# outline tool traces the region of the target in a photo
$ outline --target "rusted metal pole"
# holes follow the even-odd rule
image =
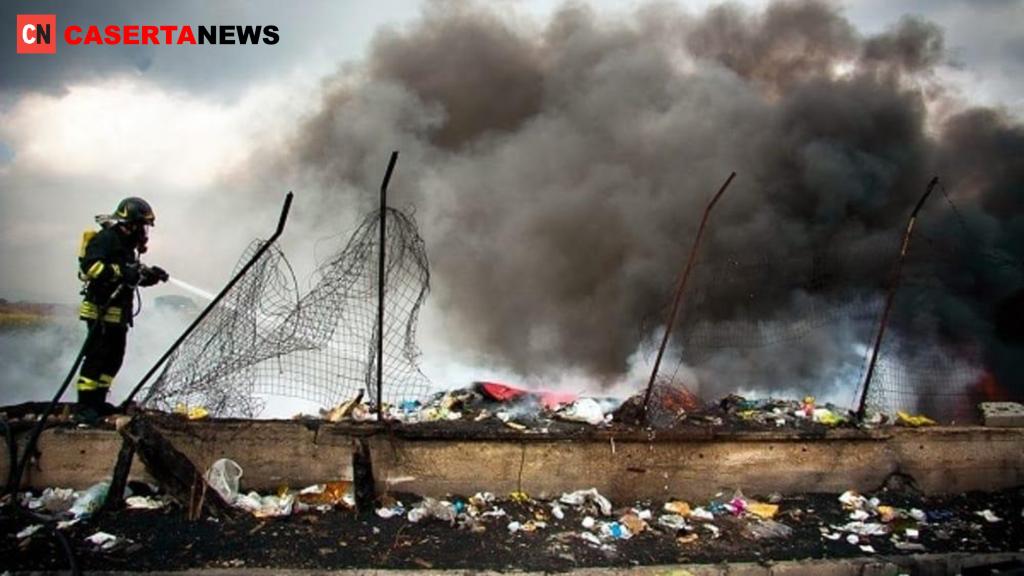
[[[123,410],[132,402],[136,395],[148,381],[206,317],[281,235],[286,224],[293,198],[293,194],[290,190],[286,196],[275,231],[271,237],[263,243],[248,261],[185,330],[148,371],[133,389],[121,405]]]
[[[869,388],[875,368],[880,348],[888,321],[896,292],[900,282],[902,270],[909,244],[918,214],[924,203],[939,182],[936,175],[928,184],[926,190],[917,203],[909,219],[904,233],[898,258],[894,268],[885,304],[879,324],[863,386],[863,391],[859,403],[857,413],[857,419],[862,421],[865,415]]]
[[[647,423],[648,406],[661,361],[677,316],[683,293],[689,276],[695,262],[703,234],[711,211],[737,174],[732,172],[708,204],[705,210],[701,221],[683,273],[675,292],[672,308],[666,323],[665,330],[645,394],[643,408],[643,423]]]
[[[378,421],[383,421],[383,406],[382,399],[384,320],[385,290],[386,244],[386,193],[398,156],[398,151],[392,151],[380,191],[379,253],[378,264],[378,307],[377,330],[377,392],[376,396]]]

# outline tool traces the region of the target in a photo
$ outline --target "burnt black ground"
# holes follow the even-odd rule
[[[554,519],[544,502],[515,503],[503,498],[496,503],[508,513],[506,517],[481,519],[478,530],[464,529],[433,518],[413,524],[405,518],[382,519],[374,515],[362,519],[350,510],[337,509],[324,513],[311,512],[266,521],[247,516],[238,521],[187,520],[185,512],[175,505],[158,511],[123,511],[102,514],[63,530],[81,569],[134,570],[138,571],[230,567],[314,568],[442,568],[559,571],[580,567],[650,565],[677,563],[757,562],[819,558],[861,557],[867,555],[844,538],[834,542],[823,539],[818,526],[849,522],[835,494],[804,494],[783,498],[777,519],[795,530],[790,538],[759,541],[743,534],[750,519],[718,515],[714,522],[723,532],[716,540],[696,522],[697,542],[680,544],[674,531],[655,529],[614,543],[614,550],[602,550],[577,538],[584,513],[566,506],[564,520]],[[928,552],[1018,552],[1024,548],[1024,487],[992,493],[969,493],[946,497],[923,498],[884,490],[875,494],[885,505],[914,507],[949,517],[920,526],[920,540]],[[50,528],[45,529],[19,543],[14,534],[33,522],[5,506],[0,514],[0,554],[4,569],[21,570],[67,568],[67,558]],[[83,539],[101,530],[129,540],[109,551],[100,551]],[[510,533],[506,526],[513,520],[525,521],[542,514],[549,526],[530,533]],[[867,538],[880,557],[910,553],[895,548],[888,535]],[[989,524],[974,512],[989,508],[1004,520]],[[663,503],[628,503],[648,508],[657,516]],[[399,497],[408,507],[420,499],[409,494]],[[618,518],[621,508],[608,519]]]

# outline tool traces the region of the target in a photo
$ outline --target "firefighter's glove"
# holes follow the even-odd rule
[[[160,282],[168,281],[169,277],[168,272],[157,266],[151,267],[141,267],[141,277],[139,285],[145,287],[152,286]]]

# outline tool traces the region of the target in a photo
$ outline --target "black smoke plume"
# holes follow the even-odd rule
[[[447,314],[447,338],[527,375],[582,370],[598,381],[613,382],[627,373],[637,348],[659,332],[671,291],[707,200],[731,170],[740,174],[712,215],[692,293],[685,306],[676,347],[705,335],[735,334],[738,340],[768,326],[782,335],[804,335],[771,353],[725,346],[690,360],[710,393],[746,386],[810,387],[838,378],[853,391],[857,373],[838,376],[838,364],[861,361],[872,330],[908,215],[933,174],[945,184],[922,213],[917,263],[907,273],[929,280],[907,282],[891,337],[923,343],[1020,383],[1020,364],[996,328],[998,304],[1020,293],[1024,247],[1024,127],[993,109],[958,109],[938,73],[946,59],[942,31],[930,22],[906,17],[879,35],[863,35],[831,4],[818,1],[779,1],[758,12],[727,4],[694,16],[673,5],[651,4],[625,16],[606,16],[584,5],[568,4],[541,24],[474,3],[432,3],[411,27],[379,32],[364,62],[347,64],[325,84],[321,105],[298,131],[288,163],[335,193],[318,198],[324,215],[353,204],[372,207],[383,163],[392,147],[403,151],[391,203],[416,207],[437,279],[433,296]],[[853,302],[864,309],[842,316],[824,336],[806,336],[816,320],[829,321]]]

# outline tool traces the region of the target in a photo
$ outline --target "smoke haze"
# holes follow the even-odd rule
[[[387,150],[402,149],[393,204],[413,206],[424,229],[435,278],[433,296],[445,315],[445,335],[462,347],[522,374],[552,376],[579,369],[600,381],[613,384],[629,372],[632,354],[655,333],[706,202],[731,170],[740,174],[715,211],[700,254],[699,303],[686,308],[687,320],[739,334],[816,322],[846,301],[863,301],[865,308],[834,325],[828,337],[795,339],[781,353],[732,350],[697,361],[707,393],[722,393],[746,384],[822,388],[861,362],[908,215],[932,175],[939,174],[954,200],[972,214],[969,224],[956,220],[948,203],[937,193],[922,215],[922,229],[957,252],[926,252],[916,273],[937,280],[905,316],[929,318],[901,336],[933,343],[979,341],[992,348],[991,304],[1021,288],[1021,125],[996,109],[964,108],[936,75],[946,58],[942,29],[925,20],[906,16],[879,34],[863,35],[831,3],[783,0],[758,11],[724,4],[697,16],[667,4],[645,5],[627,18],[609,19],[585,6],[568,4],[543,23],[525,21],[470,3],[430,3],[419,23],[378,33],[364,62],[343,68],[327,82],[319,107],[296,133],[288,167],[341,194],[318,198],[327,214],[352,201],[371,206]],[[993,275],[993,254],[1009,269]]]

